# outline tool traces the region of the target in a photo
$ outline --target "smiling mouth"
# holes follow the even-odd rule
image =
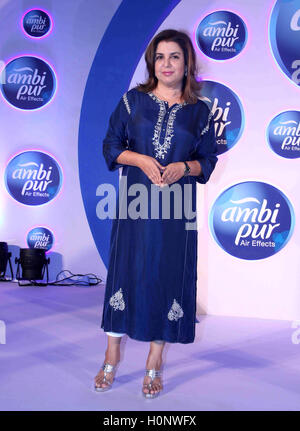
[[[169,75],[173,74],[173,72],[161,72],[165,75]]]

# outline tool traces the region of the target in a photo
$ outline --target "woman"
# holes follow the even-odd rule
[[[194,341],[195,333],[197,262],[197,230],[190,216],[196,205],[196,183],[207,183],[217,161],[213,118],[205,103],[198,98],[199,84],[195,79],[196,63],[194,48],[188,36],[184,33],[173,30],[165,30],[156,35],[147,48],[145,56],[149,77],[147,82],[125,93],[111,117],[107,134],[103,144],[103,153],[110,171],[122,167],[120,190],[121,198],[117,200],[117,218],[113,220],[110,248],[110,256],[101,328],[109,335],[104,364],[95,378],[95,390],[102,391],[110,388],[120,359],[120,343],[122,335],[126,334],[133,339],[150,342],[142,393],[149,398],[157,396],[162,389],[161,370],[163,349],[166,342],[190,343]],[[161,208],[157,198],[160,194],[167,209]]]

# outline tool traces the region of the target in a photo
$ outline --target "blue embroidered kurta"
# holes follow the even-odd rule
[[[110,119],[108,131],[103,143],[103,152],[109,171],[122,167],[122,173],[117,201],[116,216],[112,224],[109,263],[101,327],[106,331],[125,333],[131,338],[143,341],[164,340],[168,342],[190,343],[194,341],[195,333],[197,267],[197,228],[187,228],[187,223],[195,222],[191,212],[196,210],[196,182],[206,184],[215,166],[217,147],[215,139],[213,116],[206,104],[200,100],[193,104],[175,104],[169,107],[167,102],[161,100],[152,93],[143,93],[134,88],[124,94]],[[153,184],[139,167],[118,164],[115,159],[126,149],[156,158],[164,167],[173,162],[198,160],[202,168],[201,176],[184,176],[177,182],[162,188]],[[163,208],[169,201],[169,212]],[[126,217],[125,209],[132,215]],[[153,197],[161,196],[159,201]]]

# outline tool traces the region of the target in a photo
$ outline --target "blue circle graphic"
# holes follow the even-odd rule
[[[17,201],[23,204],[33,206],[45,204],[57,196],[62,184],[62,171],[58,163],[48,154],[38,151],[26,151],[15,156],[8,164],[5,171],[5,179],[6,187],[10,195]]]
[[[47,251],[49,251],[53,246],[54,240],[54,236],[52,232],[48,229],[44,227],[35,227],[28,232],[27,237],[27,243],[29,248],[43,249]]]
[[[215,130],[216,136],[216,140],[218,147],[218,154],[221,154],[231,149],[238,141],[244,129],[244,111],[240,100],[236,93],[235,93],[228,87],[218,82],[212,81],[202,81],[201,95],[204,101],[212,111],[214,115]]]
[[[2,83],[1,88],[2,94],[7,102],[16,108],[23,110],[35,110],[45,106],[50,102],[54,95],[56,90],[56,77],[53,69],[46,61],[40,58],[31,56],[21,56],[12,60],[7,64],[2,72]]]
[[[52,24],[50,16],[44,11],[39,9],[32,9],[24,15],[22,24],[25,32],[28,35],[35,38],[40,38],[45,36],[50,31]]]
[[[268,127],[267,132],[267,136],[268,142],[272,150],[277,154],[282,157],[290,159],[299,158],[300,156],[300,111],[286,111],[279,114],[273,118]]]
[[[299,0],[277,0],[277,1],[273,8],[269,24],[269,35],[271,47],[276,61],[286,76],[299,86],[300,84],[300,58],[299,54],[300,38],[300,9]]]
[[[237,258],[249,260],[256,260],[266,258],[272,256],[284,247],[287,243],[293,231],[294,225],[294,213],[293,208],[287,197],[279,190],[273,186],[267,183],[252,181],[248,181],[233,185],[219,195],[212,207],[209,217],[209,222],[211,233],[216,241],[224,251]]]
[[[236,14],[232,12],[223,10],[221,11],[215,11],[206,16],[199,24],[196,31],[196,42],[199,49],[207,56],[215,60],[225,60],[230,59],[238,55],[244,49],[247,39],[247,28],[243,20]]]

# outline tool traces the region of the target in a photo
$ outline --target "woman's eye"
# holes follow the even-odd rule
[[[158,60],[162,60],[163,58],[164,57],[160,55],[155,57],[155,61]],[[179,56],[177,55],[173,55],[169,58],[174,59],[179,59]]]

